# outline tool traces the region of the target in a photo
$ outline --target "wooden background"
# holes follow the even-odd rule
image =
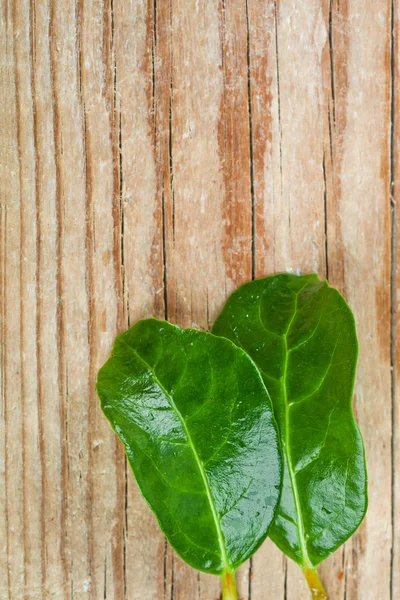
[[[114,335],[142,317],[153,315],[186,326],[208,329],[229,293],[243,281],[281,271],[317,272],[342,291],[355,311],[361,347],[354,408],[366,441],[370,486],[369,516],[352,539],[319,569],[332,600],[393,600],[400,597],[400,468],[399,355],[396,349],[396,307],[400,299],[400,272],[396,271],[396,194],[400,184],[400,143],[399,0],[39,0],[0,0],[0,181],[1,255],[0,556],[0,597],[9,600],[52,598],[139,600],[217,600],[219,579],[194,572],[172,553],[137,490],[119,444],[101,413],[94,388],[96,372],[108,355]],[[237,576],[242,600],[308,600],[301,572],[267,541]]]

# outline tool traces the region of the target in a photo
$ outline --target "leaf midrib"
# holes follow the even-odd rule
[[[123,339],[122,340],[124,343],[150,371],[155,381],[168,399],[172,408],[178,417],[181,423],[188,441],[188,445],[192,452],[203,481],[217,533],[221,554],[225,569],[229,571],[231,570],[224,543],[224,539],[214,501],[211,494],[211,491],[206,474],[204,470],[203,464],[194,446],[191,436],[184,419],[177,407],[172,397],[159,380],[151,366],[140,356],[138,352]]]
[[[298,310],[298,299],[300,294],[307,285],[306,283],[297,293],[295,297],[295,306],[293,314],[285,332],[283,336],[285,347],[285,359],[282,380],[282,386],[285,408],[285,425],[284,446],[285,454],[287,459],[288,469],[292,487],[295,506],[298,519],[298,528],[300,545],[304,564],[303,567],[313,567],[308,555],[304,533],[304,526],[295,476],[290,454],[290,439],[289,416],[289,407],[287,389],[287,375],[289,351],[287,343],[287,338]]]

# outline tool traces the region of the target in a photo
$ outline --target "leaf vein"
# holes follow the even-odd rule
[[[317,454],[310,459],[307,463],[295,471],[296,476],[299,472],[300,472],[306,468],[316,460],[318,459],[320,455],[324,448],[325,448],[330,427],[331,426],[332,416],[336,409],[339,403],[339,399],[333,408],[330,412],[328,418],[328,422],[324,438],[322,444],[317,452]]]
[[[300,342],[295,346],[291,346],[288,351],[288,353],[290,353],[296,350],[308,342],[313,338],[319,327],[320,323],[322,319],[322,311],[316,325],[311,334],[304,340]]]
[[[226,568],[230,568],[228,559],[225,547],[223,534],[221,528],[216,509],[212,496],[208,480],[202,463],[195,448],[185,421],[182,415],[178,409],[171,395],[169,394],[145,360],[139,355],[137,351],[124,340],[123,341],[130,350],[134,352],[153,374],[154,379],[169,400],[171,406],[177,415],[181,423],[188,440],[188,444],[192,451],[196,463],[203,480],[211,511],[215,525],[223,561]]]
[[[320,382],[316,388],[310,393],[306,396],[297,400],[288,403],[289,408],[295,405],[300,404],[306,400],[307,400],[313,396],[319,391],[326,379],[332,366],[334,366],[333,363],[333,359],[340,336],[338,336],[329,364],[324,373]]]

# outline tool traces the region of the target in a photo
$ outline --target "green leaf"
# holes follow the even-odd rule
[[[363,442],[354,418],[351,404],[358,351],[356,331],[352,312],[339,292],[313,275],[300,276],[281,274],[247,283],[231,295],[213,327],[213,333],[230,339],[249,354],[258,366],[272,399],[281,437],[284,459],[284,482],[282,495],[276,518],[269,535],[282,551],[306,570],[312,569],[349,538],[363,519],[367,505],[367,481]]]
[[[282,465],[278,432],[269,396],[259,372],[251,359],[231,342],[204,332],[179,328],[166,322],[149,319],[140,322],[116,339],[110,358],[98,374],[97,389],[105,415],[124,444],[127,456],[141,492],[156,515],[162,530],[177,553],[190,565],[205,572],[220,575],[231,573],[257,549],[265,538],[275,513],[281,491]]]

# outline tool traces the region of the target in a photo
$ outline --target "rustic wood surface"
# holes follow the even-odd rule
[[[141,317],[152,315],[180,324],[208,330],[228,294],[243,281],[280,271],[316,271],[343,292],[355,312],[360,340],[360,358],[354,398],[356,414],[365,438],[370,482],[368,515],[358,532],[319,569],[331,600],[393,600],[400,597],[400,324],[396,322],[396,308],[400,300],[400,273],[396,268],[396,195],[400,185],[400,0],[63,0],[0,0],[0,226],[1,337],[0,474],[0,599],[218,600],[219,579],[194,572],[172,553],[128,471],[122,449],[102,415],[94,390],[95,374],[108,355],[114,335]],[[242,600],[305,600],[309,597],[300,571],[268,541],[237,575]]]

